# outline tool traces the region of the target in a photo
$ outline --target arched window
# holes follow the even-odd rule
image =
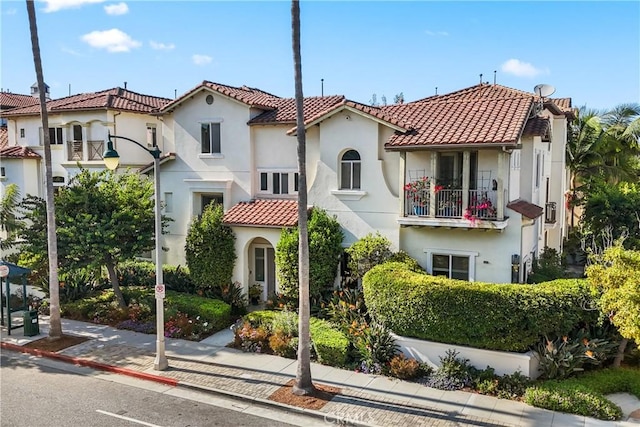
[[[361,189],[361,159],[359,153],[354,150],[348,150],[343,155],[341,161],[340,189],[348,190]]]

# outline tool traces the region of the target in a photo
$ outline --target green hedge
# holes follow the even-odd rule
[[[346,365],[349,345],[349,340],[342,332],[338,330],[327,321],[315,318],[311,318],[310,325],[310,331],[313,345],[319,362],[328,365],[341,367]]]
[[[170,291],[166,292],[165,304],[168,318],[173,310],[178,311],[195,317],[199,316],[213,326],[214,332],[224,329],[231,324],[231,306],[223,301],[201,297],[196,295],[192,295]]]
[[[561,279],[535,285],[513,284],[493,284],[455,280],[413,272],[406,265],[399,263],[387,263],[375,267],[364,276],[363,283],[365,302],[371,316],[399,335],[440,342],[503,351],[524,351],[538,342],[541,336],[555,337],[564,335],[582,322],[593,323],[597,318],[597,312],[593,310],[587,311],[582,308],[591,305],[591,298],[586,281],[575,279]]]

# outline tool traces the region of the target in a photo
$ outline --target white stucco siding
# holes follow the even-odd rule
[[[562,251],[564,234],[566,233],[566,223],[565,225],[566,212],[565,193],[567,189],[566,157],[567,125],[567,119],[563,116],[553,117],[551,122],[552,126],[552,135],[549,177],[550,177],[549,198],[548,202],[556,202],[556,224],[547,228],[548,237],[547,240],[547,246],[551,247],[560,252]]]
[[[344,230],[345,237],[344,244],[349,244],[368,234],[378,231],[390,239],[395,250],[399,247],[399,240],[397,220],[398,214],[398,199],[392,193],[389,188],[397,182],[397,169],[391,166],[387,168],[384,160],[380,160],[379,146],[381,142],[378,123],[355,113],[344,111],[333,116],[320,124],[319,133],[319,156],[316,164],[311,166],[315,173],[313,182],[309,189],[309,203],[324,209],[330,214],[336,216]],[[361,189],[346,190],[340,189],[340,162],[343,154],[349,150],[355,150],[359,153],[361,161]],[[389,158],[397,165],[397,154],[382,157]],[[389,182],[384,179],[387,175],[394,181]]]
[[[4,158],[0,160],[0,166],[5,170],[5,177],[0,179],[1,199],[7,186],[11,184],[17,184],[21,197],[29,195],[43,196],[43,175],[41,175],[39,159],[22,159]]]
[[[232,228],[236,237],[235,246],[237,259],[234,268],[232,281],[241,283],[245,294],[249,286],[255,282],[253,275],[254,274],[252,264],[253,257],[250,251],[252,243],[257,239],[264,239],[275,249],[279,241],[281,232],[281,228],[268,228],[250,227],[236,226]]]
[[[522,150],[518,149],[513,149],[509,157],[509,167],[508,198],[507,202],[515,200],[521,197],[521,166]]]

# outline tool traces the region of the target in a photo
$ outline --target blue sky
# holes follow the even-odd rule
[[[557,88],[554,97],[572,97],[574,105],[608,109],[622,102],[640,102],[640,2],[463,2],[301,1],[303,86],[305,96],[320,95],[323,78],[325,95],[342,94],[352,100],[367,103],[375,92],[379,102],[384,94],[390,103],[399,91],[410,101],[434,94],[437,87],[440,94],[478,84],[482,72],[484,81],[492,82],[497,69],[497,83],[530,92],[537,83],[551,84]],[[36,7],[45,79],[55,99],[72,93],[89,92],[125,85],[136,92],[172,98],[207,80],[236,86],[249,85],[287,98],[294,95],[291,43],[290,2],[146,1],[53,0],[37,2]],[[27,93],[35,79],[25,2],[2,0],[0,4],[1,68],[1,88],[17,93]]]

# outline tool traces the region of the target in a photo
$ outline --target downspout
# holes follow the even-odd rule
[[[519,282],[522,283],[522,279],[524,272],[524,257],[522,256],[523,252],[523,246],[522,248],[523,240],[524,227],[529,227],[535,224],[535,220],[530,220],[530,222],[528,223],[522,223],[521,225],[520,238],[520,245],[519,249],[520,255],[520,263],[519,267],[520,271],[519,278]]]

